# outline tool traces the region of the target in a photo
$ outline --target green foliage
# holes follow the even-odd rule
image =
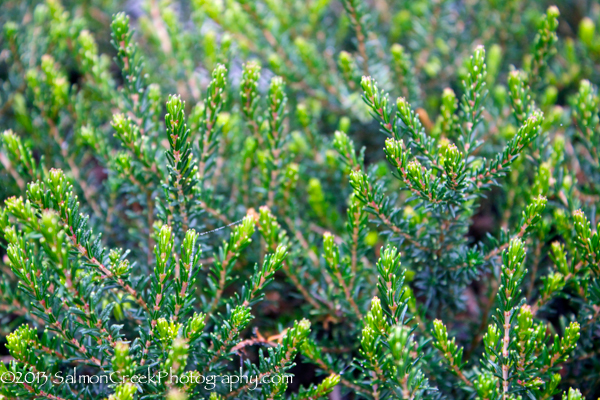
[[[545,9],[535,1],[454,1],[310,0],[141,1],[126,6],[112,0],[8,2],[3,2],[0,68],[0,244],[0,399],[104,399],[119,400],[385,398],[414,399],[589,399],[600,397],[600,224],[597,209],[600,198],[600,46],[596,29],[600,8],[597,2],[563,2]],[[75,368],[83,380],[65,379]]]

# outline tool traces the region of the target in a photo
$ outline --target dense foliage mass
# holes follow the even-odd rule
[[[536,1],[374,0],[218,0],[115,2],[109,0],[24,2],[10,0],[2,2],[0,69],[0,166],[0,253],[0,399],[318,399],[579,399],[600,397],[600,218],[595,210],[600,198],[600,38],[594,29],[600,15],[598,1],[560,2],[555,6]],[[86,379],[64,379],[74,370]]]

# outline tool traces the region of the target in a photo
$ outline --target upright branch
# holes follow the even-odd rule
[[[193,288],[200,270],[198,266],[200,262],[201,251],[197,242],[199,235],[195,230],[191,229],[186,232],[181,245],[179,258],[176,262],[174,276],[174,285],[175,299],[173,313],[173,320],[179,319],[180,315],[185,315],[190,312],[193,306]]]
[[[274,205],[276,192],[279,182],[279,174],[282,169],[283,163],[283,147],[285,143],[284,129],[285,129],[284,123],[287,113],[286,107],[287,101],[287,97],[285,93],[285,86],[283,81],[280,77],[276,77],[271,80],[269,89],[267,110],[266,110],[268,125],[267,138],[266,142],[269,153],[266,161],[265,188],[267,191],[267,206],[271,208]]]
[[[364,10],[364,3],[359,0],[344,0],[342,3],[349,17],[356,34],[357,45],[362,61],[362,70],[364,76],[370,76],[369,67],[369,61],[366,44],[368,31],[367,33],[365,21],[367,16]]]
[[[192,151],[189,139],[190,130],[187,127],[185,120],[185,102],[182,101],[179,96],[170,96],[167,102],[167,113],[165,117],[165,121],[170,148],[166,153],[168,162],[167,167],[169,171],[169,180],[163,184],[165,191],[165,196],[168,202],[168,208],[171,216],[177,218],[177,223],[181,224],[182,230],[187,231],[190,222],[188,212],[188,205],[193,195],[193,190],[198,182],[197,175],[198,171]]]
[[[558,19],[560,12],[556,6],[550,6],[544,16],[543,15],[541,26],[535,38],[532,51],[533,55],[533,59],[531,63],[530,78],[532,85],[535,84],[543,79],[548,60],[556,51],[555,45],[558,40],[556,32],[558,25]]]
[[[334,242],[334,237],[327,231],[323,236],[323,243],[324,257],[329,268],[335,278],[335,281],[343,292],[343,299],[351,308],[359,320],[362,319],[362,314],[355,300],[359,292],[351,284],[353,278],[351,266],[346,260],[340,260],[340,252],[338,247]]]
[[[206,91],[206,96],[204,102],[203,116],[200,122],[200,137],[198,143],[199,158],[198,175],[198,179],[200,183],[200,188],[204,187],[207,176],[211,171],[215,164],[215,156],[214,152],[219,142],[219,137],[220,129],[217,124],[217,119],[225,101],[227,78],[227,69],[222,65],[218,65],[212,73],[212,79]]]
[[[262,137],[260,134],[260,128],[261,122],[259,108],[260,94],[258,90],[258,82],[260,78],[261,65],[255,62],[250,62],[245,64],[240,85],[240,92],[241,108],[247,124],[250,127],[252,135],[260,142],[262,142]]]
[[[483,46],[478,46],[468,62],[468,73],[466,78],[462,83],[465,91],[460,106],[461,109],[464,114],[463,121],[460,127],[461,132],[460,143],[463,151],[468,154],[474,150],[477,146],[475,133],[482,120],[483,106],[487,93],[486,84],[487,68],[485,62],[485,50]]]
[[[138,53],[138,48],[135,42],[133,42],[133,32],[130,28],[130,18],[124,13],[119,13],[114,16],[111,25],[112,45],[117,51],[117,56],[115,59],[122,72],[124,84],[123,89],[125,105],[131,117],[139,128],[142,135],[148,135],[152,133],[155,128],[151,112],[152,108],[148,107],[151,91],[147,82],[147,77],[143,72],[144,64],[142,59]]]
[[[218,254],[215,254],[215,260],[210,272],[207,291],[210,293],[212,300],[207,310],[209,314],[215,311],[219,305],[224,290],[231,279],[230,274],[242,250],[248,246],[252,241],[251,237],[255,229],[255,221],[252,215],[248,215],[243,219],[242,223],[236,226],[233,231],[228,242],[224,242],[220,248]]]

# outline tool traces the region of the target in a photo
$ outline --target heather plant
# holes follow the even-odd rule
[[[66,2],[44,1],[3,3],[0,63],[1,184],[0,231],[0,399],[321,399],[591,399],[600,397],[600,223],[595,209],[600,197],[599,39],[595,29],[600,5],[563,2],[546,7],[531,1],[494,2],[346,0],[276,1],[146,1],[124,5],[109,1]]]

